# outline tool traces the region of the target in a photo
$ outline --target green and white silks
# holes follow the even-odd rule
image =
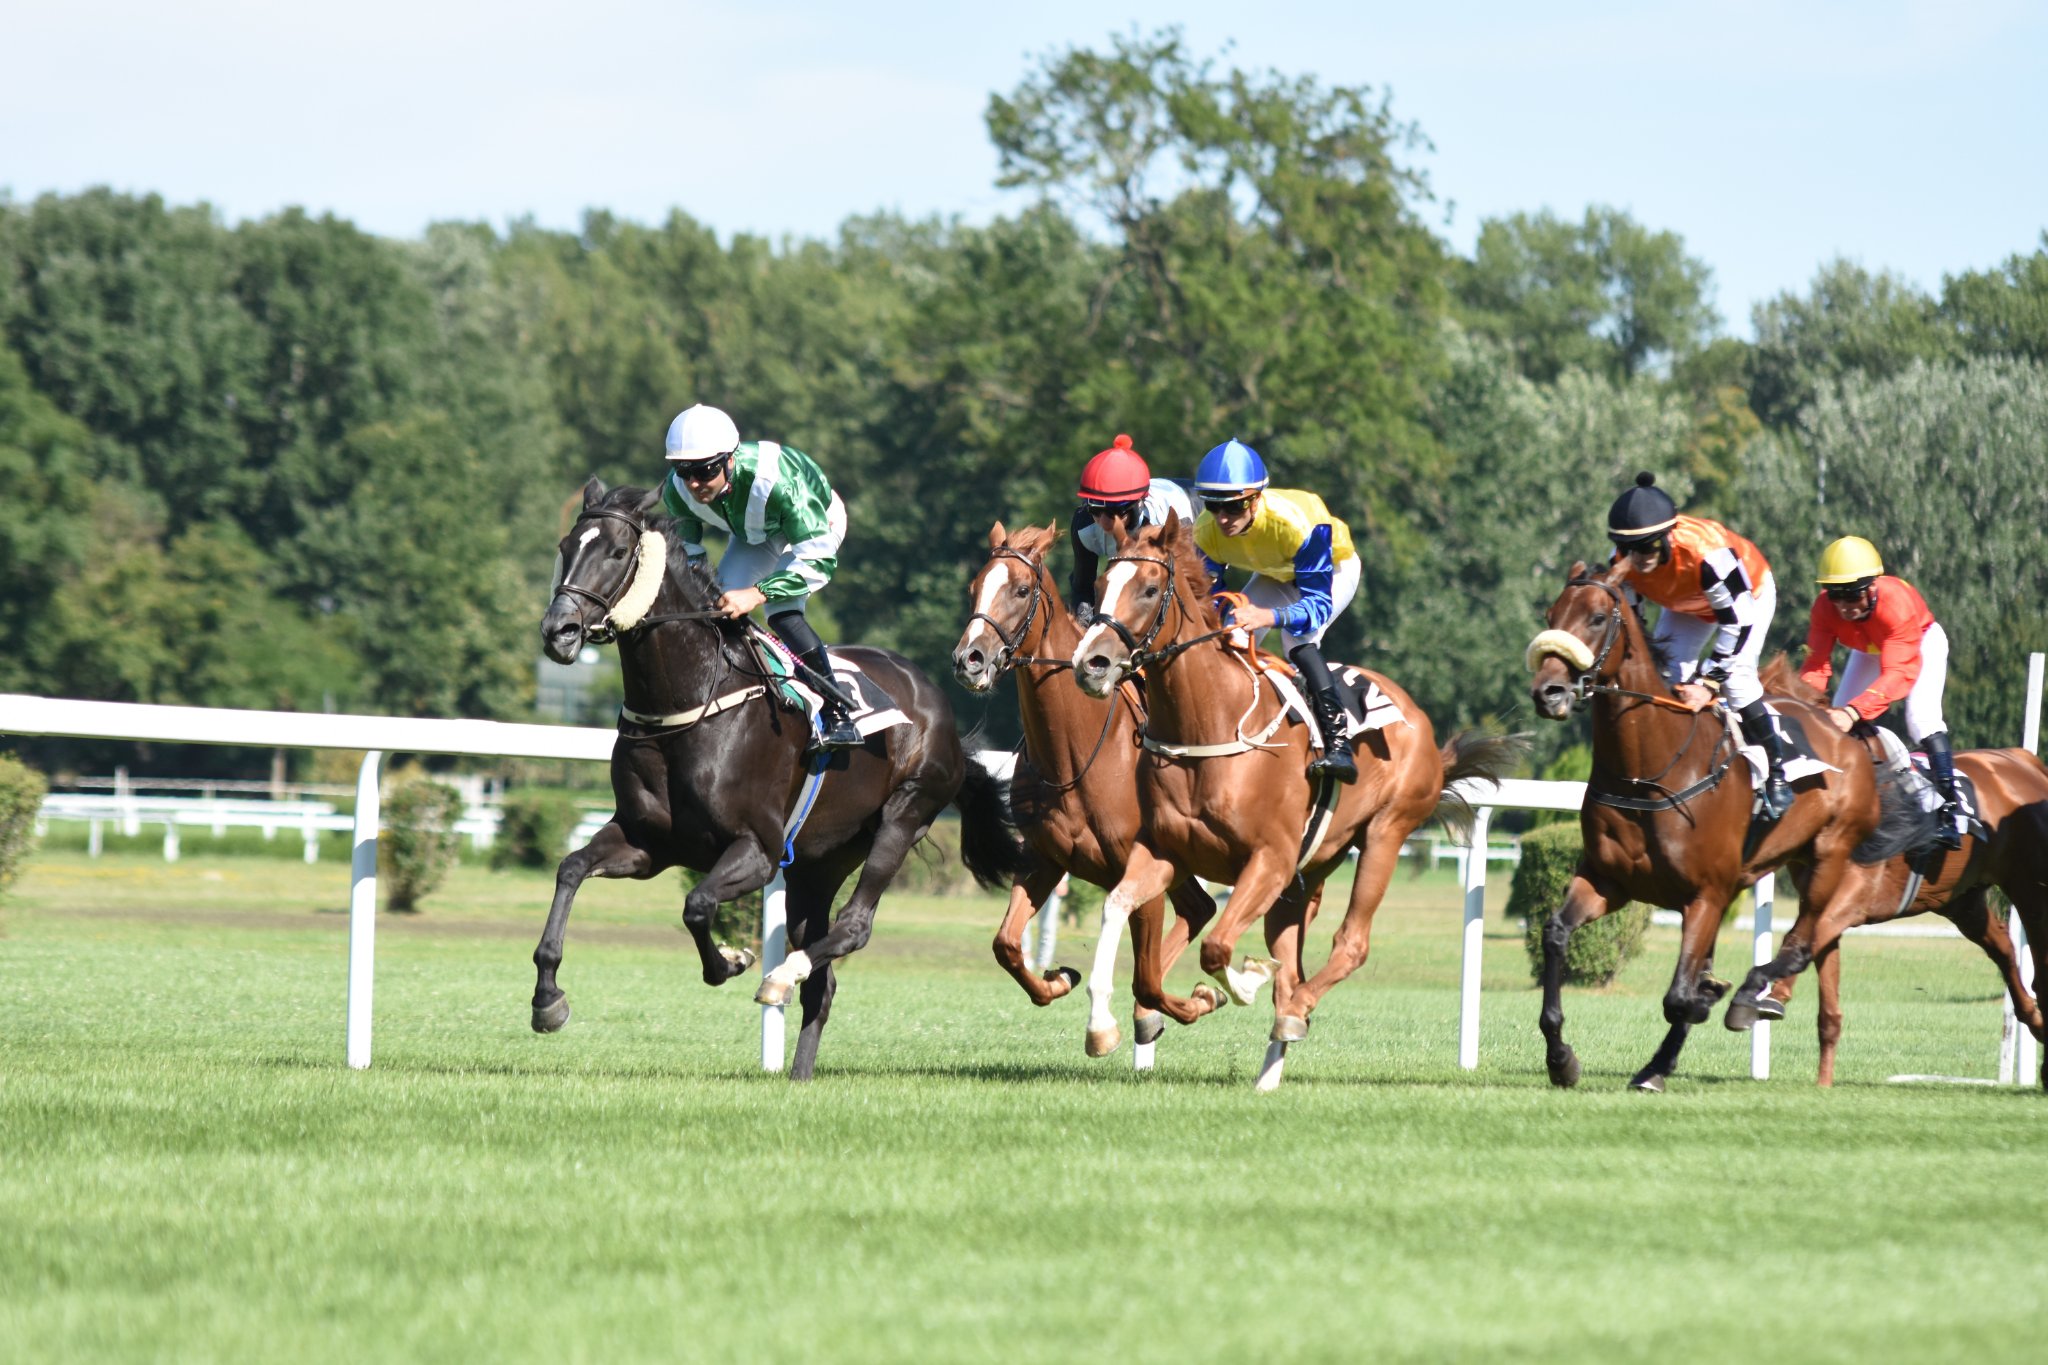
[[[674,517],[687,553],[700,560],[707,555],[701,540],[706,528],[727,532],[731,540],[717,571],[722,588],[756,587],[772,605],[798,605],[831,579],[846,528],[845,508],[816,462],[798,450],[768,441],[742,443],[733,453],[727,491],[708,504],[697,501],[673,471],[660,485],[665,510]]]

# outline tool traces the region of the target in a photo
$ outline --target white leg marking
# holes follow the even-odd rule
[[[1134,1071],[1148,1071],[1154,1069],[1156,1043],[1134,1043]]]
[[[784,986],[793,987],[803,981],[811,974],[812,964],[807,952],[799,949],[789,955],[782,964],[768,974],[768,979]]]
[[[1259,1093],[1269,1093],[1278,1088],[1281,1081],[1288,1044],[1281,1042],[1269,1042],[1260,1072],[1255,1082],[1255,1091]]]
[[[1105,898],[1101,920],[1100,934],[1088,983],[1090,1002],[1090,1031],[1104,1032],[1117,1027],[1111,1009],[1116,958],[1124,928],[1133,908],[1120,887]]]
[[[1260,988],[1275,977],[1280,965],[1276,959],[1246,957],[1239,968],[1226,967],[1224,973],[1227,986],[1235,1003],[1242,1005],[1251,1004]]]

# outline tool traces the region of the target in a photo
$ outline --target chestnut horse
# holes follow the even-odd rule
[[[1966,832],[1961,850],[1926,848],[1893,858],[1877,870],[1877,880],[1864,899],[1838,902],[1824,916],[1802,913],[1786,933],[1776,958],[1752,970],[1723,1013],[1726,1025],[1740,1032],[1760,1018],[1781,1018],[1797,973],[1813,962],[1819,983],[1817,1084],[1831,1086],[1842,1023],[1839,999],[1840,935],[1848,928],[1934,911],[1947,917],[1997,965],[2021,1022],[2046,1044],[2048,1033],[2038,1002],[2025,986],[2006,925],[1987,902],[1991,887],[2003,889],[2028,932],[2037,983],[2048,980],[2048,766],[2024,749],[1958,751],[1954,765],[1975,787],[1977,812],[1988,833],[1982,840]],[[1764,672],[1767,687],[1822,706],[1827,698],[1780,663]],[[2048,1059],[2040,1083],[2048,1089]]]
[[[1669,1031],[1652,1059],[1629,1082],[1637,1089],[1661,1093],[1688,1035],[1729,987],[1711,975],[1712,954],[1725,909],[1737,892],[1783,864],[1799,864],[1802,917],[1861,902],[1878,880],[1872,867],[1924,838],[1931,826],[1908,795],[1879,780],[1865,749],[1827,721],[1820,707],[1778,699],[1779,709],[1799,714],[1816,757],[1840,771],[1796,784],[1794,806],[1774,826],[1751,830],[1752,783],[1748,764],[1736,754],[1718,710],[1689,712],[1663,681],[1625,582],[1626,565],[1594,572],[1577,562],[1527,654],[1537,712],[1563,722],[1581,700],[1592,699],[1593,771],[1580,819],[1584,850],[1565,899],[1544,929],[1542,1028],[1551,1083],[1568,1088],[1580,1079],[1580,1061],[1563,1037],[1561,987],[1568,937],[1580,926],[1634,899],[1682,910],[1683,926],[1678,964],[1663,1003]]]
[[[1278,1085],[1287,1044],[1305,1038],[1316,1003],[1367,958],[1372,920],[1409,834],[1434,817],[1454,817],[1467,809],[1449,786],[1465,776],[1498,777],[1516,761],[1519,740],[1465,733],[1438,749],[1428,717],[1390,679],[1364,673],[1399,710],[1399,720],[1359,736],[1359,780],[1336,788],[1328,821],[1309,837],[1319,784],[1310,782],[1310,727],[1287,723],[1272,681],[1253,665],[1209,602],[1210,583],[1187,526],[1171,513],[1164,525],[1127,533],[1119,526],[1098,587],[1097,619],[1073,652],[1076,679],[1092,696],[1107,697],[1122,679],[1143,668],[1150,711],[1137,775],[1143,820],[1123,877],[1106,900],[1090,988],[1089,1051],[1100,1056],[1117,1045],[1109,1001],[1117,930],[1123,918],[1192,875],[1235,887],[1201,949],[1201,965],[1239,1003],[1249,1003],[1262,980],[1273,980],[1275,1020],[1258,1088]],[[1305,980],[1302,940],[1327,878],[1356,846],[1360,851],[1351,898],[1325,965]],[[1218,1007],[1224,995],[1205,983],[1184,999],[1165,994],[1140,1001],[1186,1024]],[[1230,966],[1238,937],[1263,915],[1270,958]]]
[[[1027,843],[1030,861],[1013,884],[1008,908],[993,944],[996,959],[1040,1007],[1069,993],[1081,977],[1072,967],[1055,967],[1041,978],[1029,971],[1021,945],[1024,929],[1066,872],[1106,889],[1119,882],[1139,826],[1136,774],[1143,712],[1129,687],[1110,699],[1092,698],[1056,675],[1067,670],[1082,630],[1057,589],[1045,556],[1061,534],[1055,526],[1007,532],[999,521],[989,533],[991,557],[969,585],[974,611],[953,655],[956,678],[972,692],[989,692],[1006,671],[1015,670],[1025,746],[1009,788],[1009,803]],[[1156,995],[1159,976],[1215,914],[1215,902],[1192,878],[1170,892],[1177,913],[1162,945],[1163,905],[1156,898],[1133,915],[1131,925],[1140,995]],[[1138,1042],[1153,1042],[1165,1025],[1159,1012],[1141,1007],[1134,1026]]]

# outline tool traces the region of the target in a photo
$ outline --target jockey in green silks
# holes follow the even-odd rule
[[[741,442],[734,419],[719,409],[700,404],[681,412],[668,427],[665,454],[673,469],[660,486],[664,507],[676,520],[686,553],[700,565],[709,558],[701,539],[707,525],[731,538],[716,572],[722,591],[719,606],[728,618],[739,618],[764,605],[769,629],[817,676],[811,680],[822,694],[821,734],[808,752],[857,748],[864,742],[850,715],[856,704],[836,685],[824,645],[803,614],[810,595],[830,582],[846,527],[845,507],[818,465],[801,451],[769,441]]]

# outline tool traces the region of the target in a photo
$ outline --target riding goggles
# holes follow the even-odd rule
[[[1874,579],[1865,579],[1851,584],[1831,585],[1824,588],[1824,595],[1831,601],[1841,603],[1855,603],[1864,598],[1874,587]]]
[[[733,452],[728,451],[707,460],[688,462],[675,462],[674,467],[679,478],[685,481],[701,481],[714,477],[723,472],[731,459]]]
[[[1242,496],[1227,498],[1202,498],[1202,504],[1205,509],[1213,514],[1235,514],[1245,509],[1257,494],[1247,494]]]

